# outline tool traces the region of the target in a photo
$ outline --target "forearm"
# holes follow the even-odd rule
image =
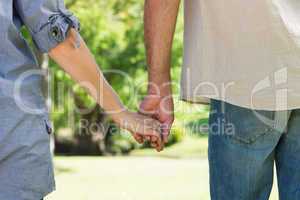
[[[86,89],[102,108],[113,115],[112,116],[113,118],[116,114],[111,113],[118,113],[123,110],[123,106],[119,99],[117,95],[105,79],[94,58],[87,47],[84,41],[80,37],[80,46],[77,48],[75,48],[74,43],[78,37],[77,33],[73,30],[71,30],[67,39],[67,40],[60,44],[49,52],[50,57],[55,61],[77,82]]]
[[[157,93],[157,88],[161,91],[170,90],[170,77],[171,55],[173,39],[176,26],[177,17],[180,3],[180,0],[145,0],[145,13],[144,20],[145,40],[147,55],[147,59],[149,75],[149,80],[150,84],[149,87],[150,93]]]

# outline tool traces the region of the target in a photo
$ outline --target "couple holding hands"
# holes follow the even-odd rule
[[[209,123],[209,152],[211,200],[268,200],[273,184],[273,169],[276,162],[280,200],[300,199],[300,136],[299,132],[300,106],[299,90],[300,64],[300,3],[295,0],[185,0],[185,12],[184,55],[181,86],[181,99],[191,102],[211,104]],[[39,52],[46,53],[56,62],[76,81],[88,90],[90,94],[120,127],[129,130],[138,142],[149,141],[158,152],[164,149],[174,119],[170,69],[172,44],[180,2],[180,0],[145,0],[144,28],[149,80],[147,95],[141,104],[139,114],[126,109],[115,92],[105,79],[94,58],[79,33],[79,21],[65,8],[63,0],[0,0],[0,91],[0,200],[40,200],[55,189],[54,175],[49,143],[49,121],[47,113],[26,112],[18,105],[28,105],[39,110],[46,108],[41,90],[42,78],[36,74],[24,80],[20,86],[22,93],[21,99],[14,92],[14,85],[24,73],[40,69],[36,61],[37,60],[19,31],[24,24],[29,30]]]

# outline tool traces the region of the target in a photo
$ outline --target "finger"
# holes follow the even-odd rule
[[[170,128],[169,124],[164,123],[162,126],[163,126],[162,129],[162,139],[165,145],[166,144],[168,143],[168,138],[170,134]]]
[[[166,144],[169,142],[169,133],[164,133],[163,136],[163,143]]]
[[[158,140],[158,138],[153,136],[151,136],[151,141],[152,143],[156,143]]]
[[[157,148],[155,149],[159,152],[162,151],[164,147],[164,143],[162,139],[161,132],[158,137],[156,139]]]
[[[164,143],[162,142],[155,142],[157,143],[153,143],[153,147],[155,148],[157,152],[161,152],[164,148]]]
[[[136,137],[136,138],[139,143],[143,143],[144,141],[143,137],[141,135],[137,134]]]
[[[163,145],[162,139],[160,135],[161,134],[155,131],[150,132],[149,135],[151,135],[150,139],[151,137],[150,143],[153,148],[156,148],[157,151],[161,151],[162,148],[163,150],[164,143]]]
[[[156,146],[155,150],[158,152],[161,152],[162,150],[160,146]]]
[[[157,143],[155,143],[151,142],[150,144],[152,148],[157,148]]]
[[[156,149],[157,152],[160,152],[161,146],[162,145],[157,142],[151,142],[151,147]]]
[[[157,141],[157,147],[156,148],[157,152],[161,152],[164,148],[164,143],[162,142],[158,143]]]
[[[145,138],[146,140],[151,142],[151,136],[145,136]]]
[[[141,144],[144,143],[144,140],[142,136],[138,134],[133,134],[133,136],[136,141]]]

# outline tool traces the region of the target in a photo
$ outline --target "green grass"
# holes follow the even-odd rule
[[[190,160],[166,159],[162,158],[128,157],[103,158],[91,157],[59,157],[54,160],[57,167],[57,191],[50,195],[46,200],[64,200],[68,199],[77,200],[94,200],[98,199],[113,200],[164,200],[168,199],[177,200],[187,199],[192,200],[203,200],[208,199],[208,188],[207,179],[208,181],[207,165],[205,160],[198,160],[194,159]]]
[[[57,180],[57,191],[48,196],[45,200],[64,200],[68,199],[77,200],[94,200],[98,199],[111,200],[164,200],[168,199],[177,200],[181,200],[185,199],[192,200],[209,200],[209,184],[207,159],[170,159],[154,157],[74,157],[56,157],[55,160]],[[270,200],[279,200],[274,192]]]
[[[205,137],[190,136],[186,136],[184,140],[181,142],[167,148],[159,154],[154,151],[151,149],[139,149],[132,152],[131,153],[132,156],[144,156],[172,158],[203,158],[207,157],[207,146],[208,148],[207,138]]]
[[[199,127],[208,123],[208,106],[199,105],[195,104],[191,104],[176,100],[175,103],[175,114],[176,119],[173,125],[173,129],[177,129],[182,131],[183,138],[184,138],[182,142],[178,143],[167,148],[161,153],[157,153],[151,149],[139,149],[132,151],[130,155],[133,156],[161,157],[178,159],[187,158],[203,158],[207,157],[207,146],[208,148],[207,139],[207,133],[199,131]]]

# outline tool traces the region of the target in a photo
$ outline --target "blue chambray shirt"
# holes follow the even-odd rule
[[[79,30],[79,23],[75,17],[65,8],[63,0],[0,0],[0,40],[1,44],[0,53],[0,200],[39,200],[55,189],[49,141],[49,129],[48,116],[47,112],[32,112],[36,110],[42,111],[46,109],[44,97],[42,91],[42,76],[38,73],[39,67],[35,56],[22,36],[20,29],[24,24],[27,27],[38,50],[45,53],[65,39],[68,31],[71,27]]]

